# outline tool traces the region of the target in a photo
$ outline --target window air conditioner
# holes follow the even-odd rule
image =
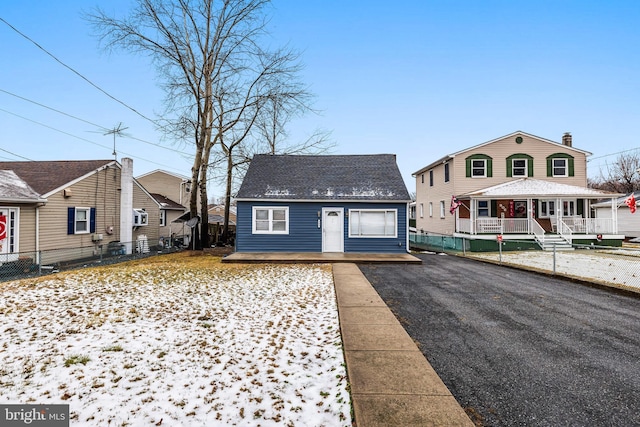
[[[133,209],[133,226],[144,226],[148,225],[148,213],[143,210],[145,209]]]

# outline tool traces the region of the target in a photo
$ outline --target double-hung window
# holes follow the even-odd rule
[[[397,210],[393,209],[369,209],[355,210],[353,209],[349,211],[349,237],[378,238],[393,238],[397,237]]]
[[[67,226],[67,234],[71,235],[74,234],[83,234],[94,233],[96,229],[96,209],[88,207],[68,207]]]
[[[253,206],[253,213],[252,230],[253,234],[288,234],[289,230],[289,207],[273,207]]]
[[[567,159],[565,158],[555,158],[552,160],[553,164],[553,176],[556,177],[564,177],[568,176],[567,169]]]
[[[478,209],[478,216],[481,217],[489,217],[490,215],[490,206],[489,201],[485,200],[479,200],[477,205]]]
[[[515,177],[527,177],[527,159],[512,159],[512,176]]]
[[[484,159],[473,159],[471,162],[471,168],[472,174],[471,172],[472,177],[476,178],[477,177],[486,177],[486,160]]]

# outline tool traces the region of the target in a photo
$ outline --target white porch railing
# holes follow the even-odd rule
[[[533,218],[530,222],[527,218],[477,218],[475,221],[475,229],[473,226],[473,220],[466,218],[459,218],[457,224],[457,231],[462,233],[475,234],[535,234],[537,237],[540,233],[545,234],[542,228]],[[569,236],[579,234],[614,234],[618,232],[614,228],[613,219],[607,218],[596,218],[564,217],[562,220],[554,221],[554,228],[559,234]]]
[[[472,224],[470,219],[466,218],[459,218],[458,221],[458,225],[457,230],[458,232],[472,234],[471,224]]]
[[[532,232],[535,236],[536,242],[537,240],[540,244],[544,244],[545,238],[545,231],[542,227],[537,221],[533,220],[531,222],[531,228]]]
[[[572,236],[573,232],[570,226],[563,221],[559,219],[558,221],[557,219],[557,230],[559,235],[565,240],[569,243],[572,243]]]

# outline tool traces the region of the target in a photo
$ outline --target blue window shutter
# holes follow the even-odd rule
[[[74,227],[75,221],[75,208],[73,207],[68,207],[68,227],[67,234],[70,235],[74,234],[75,226]]]
[[[96,229],[96,208],[91,208],[90,211],[90,233],[95,233]]]

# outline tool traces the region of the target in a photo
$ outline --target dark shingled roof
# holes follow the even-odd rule
[[[0,162],[0,170],[13,170],[15,174],[28,184],[33,190],[42,195],[58,188],[101,167],[115,161],[113,160],[89,160],[85,161],[31,161],[9,162]]]
[[[160,204],[162,209],[171,210],[185,210],[186,208],[182,205],[172,200],[161,194],[157,193],[150,193],[153,198]]]
[[[409,195],[393,154],[370,155],[254,155],[239,191],[236,199],[291,200],[352,200],[391,201],[411,201]]]

